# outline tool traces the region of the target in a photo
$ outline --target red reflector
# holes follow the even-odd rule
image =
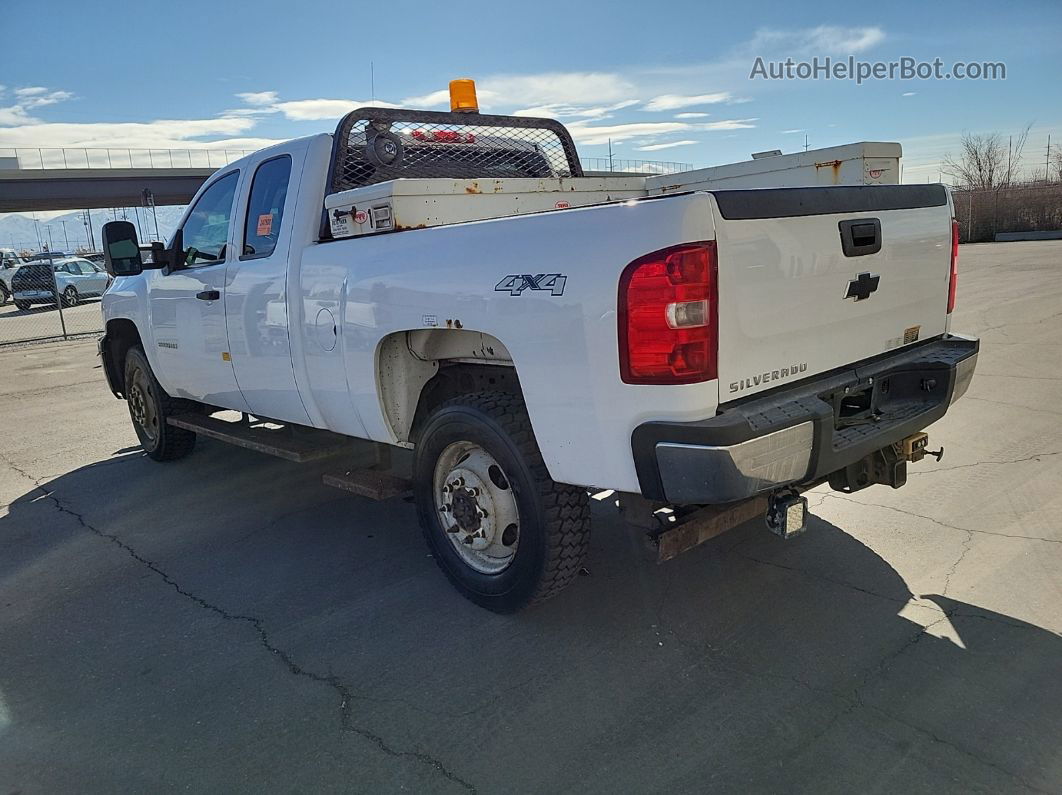
[[[623,382],[635,384],[680,384],[701,382],[716,378],[717,342],[716,249],[714,241],[672,247],[643,256],[626,267],[620,279],[618,308],[620,368]]]
[[[475,136],[473,133],[467,133],[451,130],[441,130],[427,131],[418,129],[410,133],[415,140],[442,143],[475,143]]]
[[[951,313],[955,307],[957,282],[957,263],[959,240],[959,225],[957,220],[953,219],[952,224],[952,240],[948,296],[947,313]]]

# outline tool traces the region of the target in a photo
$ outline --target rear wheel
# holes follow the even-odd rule
[[[71,307],[75,306],[79,303],[80,299],[78,292],[74,286],[68,286],[64,291],[62,296],[63,306],[66,307]]]
[[[551,480],[540,455],[522,400],[516,394],[485,392],[462,396],[445,403],[430,416],[416,444],[414,464],[414,491],[423,532],[435,559],[453,585],[470,600],[492,611],[508,613],[555,595],[574,579],[588,549],[590,521],[587,491]]]
[[[27,311],[31,308],[31,304],[25,301],[21,301],[16,299],[14,303],[17,309],[21,311]]]
[[[0,282],[0,307],[6,304],[10,297],[9,291],[4,283]]]
[[[166,394],[155,377],[144,353],[138,346],[129,349],[125,361],[125,392],[133,425],[141,444],[148,456],[157,461],[167,461],[176,460],[189,454],[195,446],[196,436],[193,432],[170,425],[166,421],[169,416],[193,411],[196,406],[192,402],[173,398]]]

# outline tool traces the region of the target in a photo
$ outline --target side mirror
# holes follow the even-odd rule
[[[103,249],[106,271],[113,276],[135,275],[141,273],[144,267],[134,224],[128,221],[111,221],[103,225],[102,235]]]

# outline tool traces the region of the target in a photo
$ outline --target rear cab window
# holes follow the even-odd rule
[[[282,155],[261,163],[255,172],[250,190],[245,221],[241,259],[250,259],[270,256],[275,250],[279,236],[290,177],[292,161],[290,155]]]

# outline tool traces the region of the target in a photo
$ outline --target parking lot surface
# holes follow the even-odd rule
[[[99,298],[87,298],[76,306],[62,308],[62,318],[55,304],[42,304],[34,305],[28,310],[19,310],[11,299],[0,307],[0,345],[22,341],[56,337],[63,337],[64,331],[70,336],[102,331],[102,319]]]
[[[484,612],[455,594],[428,556],[410,504],[399,499],[375,504],[320,485],[321,466],[298,466],[206,440],[182,463],[157,465],[140,454],[124,405],[107,394],[92,343],[77,342],[0,349],[0,611],[0,792],[227,791],[507,791],[1060,792],[1062,780],[1062,242],[964,245],[954,329],[982,336],[978,373],[967,396],[930,431],[930,447],[946,446],[945,459],[912,465],[908,485],[896,491],[880,485],[849,496],[818,490],[810,496],[815,518],[804,536],[785,543],[751,522],[663,566],[650,562],[640,535],[598,502],[586,575],[550,603],[509,618]]]

